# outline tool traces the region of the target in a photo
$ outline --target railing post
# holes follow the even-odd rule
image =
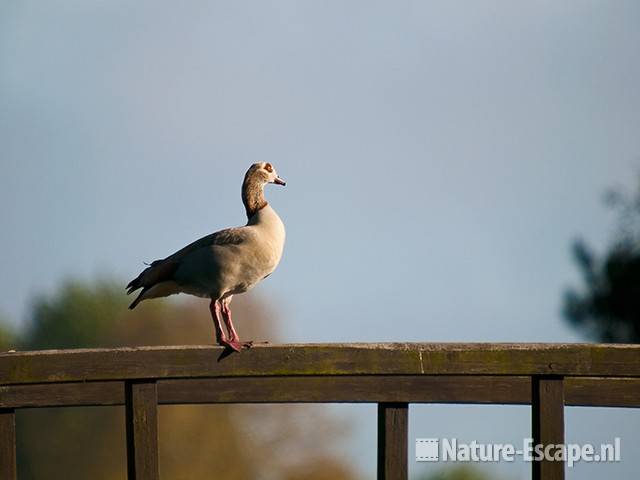
[[[564,400],[563,377],[541,376],[532,376],[532,433],[534,445],[564,444]],[[532,462],[532,480],[564,480],[564,461],[550,461],[544,460]]]
[[[408,462],[408,403],[378,403],[378,463],[377,476],[378,480],[406,480],[408,476],[407,462]]]
[[[15,409],[0,409],[0,479],[14,480],[17,478],[16,455]]]
[[[127,451],[128,480],[159,480],[158,459],[158,428],[157,407],[158,403],[157,390],[157,385],[155,381],[126,381],[125,386],[125,399]]]

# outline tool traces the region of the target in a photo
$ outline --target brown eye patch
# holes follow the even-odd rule
[[[273,168],[271,164],[270,163],[266,163],[264,168],[270,173],[273,171]]]

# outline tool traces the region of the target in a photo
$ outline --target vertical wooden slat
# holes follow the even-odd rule
[[[128,478],[130,480],[159,480],[158,464],[157,385],[155,381],[127,381],[125,387],[125,396]]]
[[[12,409],[0,409],[0,479],[15,480],[17,476],[16,457],[16,443],[15,420],[15,411]]]
[[[534,445],[564,444],[564,402],[563,381],[562,377],[532,376],[532,433]],[[532,480],[564,480],[564,461],[532,461]]]
[[[408,403],[378,403],[378,469],[377,476],[378,480],[406,480],[408,476],[407,462],[408,462]]]

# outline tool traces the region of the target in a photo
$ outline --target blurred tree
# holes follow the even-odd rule
[[[300,406],[191,405],[187,406],[160,406],[159,413],[160,469],[164,478],[180,480],[207,478],[312,480],[356,478],[353,472],[338,449],[347,431],[324,408],[316,406]],[[106,279],[90,284],[70,281],[51,297],[41,297],[33,303],[31,320],[24,333],[21,346],[28,349],[152,345],[212,344],[214,336],[206,302],[149,302],[134,311],[127,310],[127,298],[122,293],[122,287]],[[124,478],[126,467],[124,416],[123,406],[21,410],[17,415],[19,476],[22,480],[52,478],[107,480]],[[256,301],[254,296],[234,298],[234,313],[246,338],[271,339],[266,332],[275,332],[277,325],[267,306]]]
[[[13,348],[16,341],[16,337],[14,332],[7,321],[2,317],[0,317],[0,351],[5,351]]]
[[[582,240],[576,241],[573,246],[573,254],[584,281],[584,287],[578,290],[573,288],[566,291],[563,306],[565,318],[573,325],[594,340],[608,342],[623,342],[636,343],[640,342],[640,182],[638,190],[633,196],[618,190],[608,192],[605,198],[606,204],[618,213],[618,225],[611,245],[605,255],[599,256]]]
[[[481,470],[475,467],[467,465],[462,466],[456,466],[444,469],[441,470],[433,474],[428,474],[420,479],[427,480],[491,480],[489,479],[495,480],[495,476],[490,476],[486,474]]]

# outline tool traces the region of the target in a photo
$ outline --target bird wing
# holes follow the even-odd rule
[[[134,279],[127,286],[127,295],[140,288],[148,289],[160,282],[173,280],[173,277],[182,260],[189,255],[203,248],[214,246],[227,246],[238,245],[246,241],[248,233],[245,227],[235,227],[221,230],[201,238],[193,242],[164,259],[154,261]]]

